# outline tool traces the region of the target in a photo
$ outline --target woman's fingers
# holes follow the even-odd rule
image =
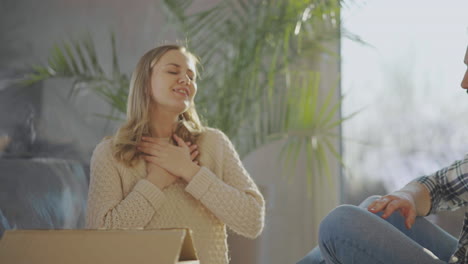
[[[194,161],[199,154],[199,151],[197,150],[198,146],[195,144],[189,147],[189,148],[191,155],[191,160]]]
[[[191,160],[194,161],[199,154],[198,150],[197,150],[191,153]]]
[[[195,143],[194,145],[190,145],[189,149],[191,154],[192,153],[193,153],[198,147]]]
[[[138,146],[137,149],[141,152],[147,155],[155,156],[159,156],[158,155],[159,152],[154,150],[154,149],[149,148],[145,147],[142,147]]]
[[[186,143],[179,137],[175,134],[173,134],[173,137],[179,147],[185,147],[183,146],[187,147]]]
[[[161,146],[157,144],[149,143],[145,142],[141,142],[137,147],[138,150],[146,154],[154,156],[160,156],[163,152],[164,154],[164,147]]]
[[[139,143],[138,146],[146,147],[151,148],[156,148],[154,149],[158,148],[160,149],[164,147],[164,146],[159,143],[147,142],[143,141]]]
[[[157,157],[148,155],[144,155],[142,156],[145,161],[156,165],[160,166],[160,159]]]
[[[146,142],[150,143],[157,144],[164,146],[164,145],[168,145],[169,143],[167,139],[163,139],[150,137],[142,137],[142,142]]]

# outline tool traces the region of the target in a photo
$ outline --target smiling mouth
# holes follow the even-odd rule
[[[182,88],[177,88],[173,89],[174,92],[178,94],[183,95],[187,97],[189,96],[189,92],[188,89]]]

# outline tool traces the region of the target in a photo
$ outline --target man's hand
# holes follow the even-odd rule
[[[368,206],[368,210],[373,213],[383,212],[382,217],[385,219],[398,210],[405,219],[405,225],[409,230],[414,223],[417,215],[415,202],[413,197],[410,193],[400,190],[384,196],[379,199],[374,201]]]

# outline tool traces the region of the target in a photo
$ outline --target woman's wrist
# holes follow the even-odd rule
[[[167,188],[168,183],[164,178],[160,177],[147,177],[146,179],[161,190],[163,190],[166,186]]]
[[[184,171],[182,177],[184,179],[188,182],[190,182],[194,176],[198,173],[201,168],[201,167],[196,164],[192,162],[191,163]]]

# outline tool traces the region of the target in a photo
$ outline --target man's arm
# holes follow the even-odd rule
[[[382,217],[385,218],[389,217],[394,211],[398,210],[405,218],[406,227],[410,228],[414,222],[416,216],[423,216],[443,210],[454,210],[464,205],[468,204],[468,187],[465,180],[468,176],[468,154],[464,159],[457,161],[446,167],[428,176],[423,176],[407,184],[406,186],[399,190],[384,196],[369,205],[368,210],[374,213],[383,212]]]

